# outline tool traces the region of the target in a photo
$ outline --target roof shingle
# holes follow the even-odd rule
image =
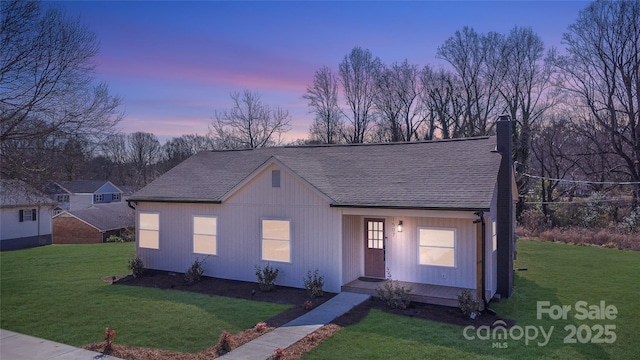
[[[495,137],[476,138],[406,143],[287,147],[264,148],[248,150],[201,152],[186,160],[133,195],[131,201],[174,201],[219,202],[236,186],[271,159],[276,159],[329,198],[332,206],[377,207],[438,209],[489,209],[497,177],[501,155],[495,152]]]

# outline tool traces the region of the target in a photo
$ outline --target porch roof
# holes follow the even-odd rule
[[[501,158],[500,154],[493,152],[496,143],[494,137],[402,143],[308,146],[263,148],[250,150],[210,151],[198,153],[177,166],[133,195],[130,201],[203,202],[220,203],[236,186],[252,176],[256,176],[255,171],[265,164],[275,159],[330,199],[333,206],[436,209],[488,209],[491,203]]]

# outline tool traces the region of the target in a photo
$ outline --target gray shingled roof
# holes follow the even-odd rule
[[[19,207],[24,206],[53,205],[54,202],[36,189],[22,181],[11,179],[0,179],[0,207]]]
[[[53,217],[66,216],[69,214],[93,226],[101,231],[106,231],[119,229],[134,225],[134,212],[132,208],[130,208],[126,202],[119,202],[121,203],[116,203],[96,205],[90,208],[78,210],[65,211]]]
[[[66,190],[70,193],[74,194],[83,193],[94,193],[108,182],[104,180],[77,180],[75,181],[61,182],[57,183],[62,189]]]
[[[495,137],[478,138],[408,143],[261,148],[252,150],[222,151],[211,151],[198,153],[169,171],[133,195],[130,201],[221,202],[232,189],[264,164],[275,158],[329,198],[332,206],[443,209],[489,209],[501,160],[501,154],[492,152],[495,148]]]

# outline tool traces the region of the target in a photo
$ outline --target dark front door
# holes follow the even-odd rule
[[[364,254],[365,260],[365,276],[380,278],[385,278],[385,224],[384,219],[365,219],[365,250]]]

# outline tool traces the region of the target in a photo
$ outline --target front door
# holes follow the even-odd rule
[[[384,219],[365,219],[365,250],[364,254],[365,260],[365,276],[369,277],[384,278],[385,276],[385,232]]]

